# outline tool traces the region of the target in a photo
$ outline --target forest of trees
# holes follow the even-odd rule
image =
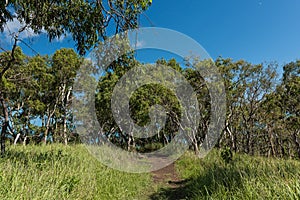
[[[1,48],[0,59],[0,109],[1,153],[5,152],[5,141],[9,141],[13,144],[22,143],[49,143],[58,142],[67,144],[71,142],[80,142],[79,137],[75,130],[71,108],[73,84],[76,76],[76,72],[80,66],[94,67],[91,61],[84,59],[85,53],[107,37],[107,29],[114,27],[116,33],[138,26],[138,16],[153,2],[146,0],[109,1],[105,2],[101,1],[67,0],[47,0],[42,3],[38,1],[13,1],[0,2],[0,31],[6,28],[5,24],[11,20],[18,20],[24,23],[17,32],[11,33],[12,49]],[[214,61],[224,80],[227,98],[227,116],[217,147],[227,147],[236,152],[243,152],[253,155],[300,158],[300,61],[295,61],[283,66],[283,74],[278,74],[279,68],[276,63],[252,64],[243,60],[235,61],[220,57]],[[97,115],[102,129],[100,137],[104,137],[118,146],[131,151],[146,152],[160,148],[169,143],[175,136],[181,124],[178,116],[182,111],[176,97],[168,88],[158,85],[147,85],[138,89],[130,99],[130,113],[135,122],[142,126],[150,122],[149,109],[152,105],[160,104],[165,108],[167,116],[166,125],[160,132],[149,138],[139,139],[130,134],[121,131],[114,120],[111,111],[111,97],[115,84],[128,70],[140,64],[130,52],[111,64],[100,80],[95,94]],[[208,63],[194,63],[181,66],[175,59],[167,60],[161,59],[156,61],[156,65],[167,65],[183,75],[189,82],[197,93],[200,112],[200,119],[198,131],[189,138],[192,144],[191,148],[197,153],[206,135],[210,120],[210,96],[204,80],[194,66]],[[44,56],[39,55],[31,56],[23,54],[20,44],[26,44],[19,35],[30,28],[36,34],[46,33],[50,41],[69,33],[76,45],[78,53],[71,49],[60,49],[52,55]]]
[[[236,61],[219,57],[214,63],[220,71],[224,80],[227,98],[227,110],[226,121],[217,146],[221,147],[226,146],[237,152],[244,152],[253,155],[259,155],[285,157],[300,157],[300,104],[300,61],[292,62],[283,66],[283,76],[278,76],[278,67],[275,63],[261,64],[255,65],[242,60]],[[92,62],[81,57],[72,49],[61,49],[48,56],[26,56],[18,46],[15,51],[15,60],[2,77],[1,91],[4,97],[1,101],[1,117],[2,131],[6,117],[9,121],[5,138],[15,144],[20,143],[44,143],[59,142],[67,144],[71,142],[80,142],[74,128],[71,109],[72,95],[72,88],[77,71],[80,66],[93,67]],[[167,145],[175,136],[180,126],[180,104],[171,90],[163,86],[155,84],[145,85],[137,90],[130,99],[130,112],[132,118],[138,125],[143,126],[150,122],[149,112],[152,105],[158,104],[164,106],[167,116],[166,125],[160,132],[149,138],[140,139],[121,131],[115,121],[111,112],[111,96],[114,88],[119,79],[131,68],[140,64],[133,56],[128,55],[112,63],[98,83],[97,91],[95,95],[98,120],[102,128],[101,137],[105,137],[110,141],[125,149],[141,152],[151,151]],[[210,96],[206,85],[202,77],[192,65],[188,64],[182,66],[173,59],[168,61],[161,59],[156,61],[156,65],[166,65],[181,73],[192,86],[198,95],[198,102],[201,115],[197,134],[193,135],[191,148],[197,153],[199,146],[205,137],[210,122]],[[9,58],[9,51],[0,55],[1,62],[6,62]]]

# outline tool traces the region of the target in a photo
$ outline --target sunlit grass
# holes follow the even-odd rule
[[[47,146],[24,146],[11,147],[3,158],[0,158],[0,199],[84,199],[135,199],[135,196],[140,196],[151,183],[151,178],[150,174],[131,174],[110,169],[104,166],[88,153],[88,151],[81,145],[71,146],[53,145]]]
[[[300,199],[300,162],[293,160],[283,160],[259,157],[253,157],[246,155],[234,155],[234,159],[231,163],[227,164],[222,160],[219,151],[214,150],[205,159],[199,159],[189,152],[181,159],[177,163],[177,169],[180,175],[189,181],[180,189],[183,194],[184,192],[187,199]],[[172,195],[165,191],[166,195]]]
[[[102,199],[174,199],[179,198],[184,199],[300,199],[300,162],[295,160],[272,159],[238,154],[234,155],[233,161],[227,164],[223,161],[218,150],[214,150],[203,159],[196,158],[192,152],[188,152],[176,162],[176,168],[180,177],[186,180],[179,188],[169,188],[165,185],[154,185],[151,179],[151,174],[131,174],[110,169],[99,162],[81,145],[70,146],[56,145],[46,146],[11,146],[6,155],[0,159],[0,199]]]

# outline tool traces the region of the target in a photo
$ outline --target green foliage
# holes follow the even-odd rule
[[[50,40],[69,34],[70,34],[75,42],[78,50],[81,55],[107,36],[106,29],[115,26],[114,29],[118,32],[138,27],[138,16],[150,6],[153,1],[145,0],[109,0],[105,1],[69,0],[45,0],[41,1],[23,0],[10,0],[7,6],[4,1],[1,1],[0,6],[1,15],[0,18],[0,31],[3,31],[7,22],[14,19],[24,23],[24,27],[20,28],[19,33],[29,28],[38,34],[45,30]],[[17,37],[13,39],[18,39]]]
[[[140,151],[143,152],[151,152],[156,151],[162,148],[163,148],[163,144],[159,142],[155,143],[149,143],[145,144],[142,150]]]
[[[166,125],[152,137],[142,139],[134,138],[133,134],[123,132],[114,120],[111,110],[111,101],[112,93],[118,81],[133,67],[142,66],[139,62],[135,60],[132,51],[122,56],[108,67],[98,84],[92,74],[98,69],[89,61],[82,58],[73,50],[64,48],[57,51],[51,56],[26,56],[19,47],[15,47],[12,60],[11,52],[4,52],[0,54],[1,68],[1,75],[0,96],[3,100],[5,109],[0,109],[1,121],[7,120],[7,130],[3,130],[3,135],[10,138],[12,142],[19,137],[18,142],[25,142],[28,138],[40,143],[41,139],[46,143],[51,135],[54,142],[78,141],[78,136],[74,131],[71,108],[73,85],[76,74],[81,67],[88,70],[90,74],[85,77],[94,85],[98,85],[95,96],[96,112],[102,131],[94,141],[102,141],[98,138],[106,138],[120,147],[138,151],[147,151],[154,148],[143,148],[148,144],[165,146],[172,141],[179,129],[181,114],[184,112],[176,96],[167,84],[148,84],[137,89],[130,97],[129,105],[131,118],[137,125],[146,126],[151,122],[151,110],[155,104],[161,105],[166,112]],[[284,66],[284,72],[282,80],[277,80],[276,63],[260,64],[254,65],[242,60],[234,62],[230,59],[218,58],[215,63],[221,74],[225,83],[227,110],[225,125],[221,135],[219,147],[228,146],[235,152],[244,152],[253,155],[257,155],[300,158],[300,133],[299,100],[300,86],[299,71],[300,61],[292,62]],[[209,127],[211,110],[209,92],[204,80],[196,69],[200,67],[211,67],[213,61],[207,60],[201,61],[194,59],[193,65],[182,66],[173,59],[167,61],[161,58],[155,64],[168,66],[183,76],[190,83],[197,95],[199,111],[199,126],[194,128],[189,138],[196,153],[199,152],[199,147],[202,143]],[[162,82],[165,77],[165,73],[157,74],[153,65],[153,71]],[[37,125],[32,123],[35,119],[43,123]],[[83,91],[91,87],[87,84],[83,85]],[[85,110],[82,115],[89,111]],[[5,66],[10,66],[7,70]]]
[[[275,63],[262,64],[254,65],[243,60],[234,62],[230,59],[217,58],[216,64],[223,76],[227,95],[227,117],[220,146],[228,146],[233,150],[237,152],[244,152],[253,155],[259,155],[285,157],[300,157],[299,128],[299,91],[299,62],[293,62],[284,66],[284,73],[281,82],[277,78],[276,68],[279,66]]]
[[[54,56],[41,56],[39,55],[31,57],[25,56],[18,46],[15,50],[14,60],[11,64],[10,68],[6,70],[2,77],[2,83],[0,86],[1,94],[5,97],[9,123],[9,131],[3,134],[10,135],[10,140],[15,140],[18,134],[22,134],[18,141],[25,141],[25,137],[34,138],[41,141],[38,137],[45,136],[51,134],[54,140],[65,140],[65,144],[71,139],[70,135],[72,131],[72,116],[70,112],[70,104],[72,97],[72,89],[77,70],[83,65],[88,68],[91,64],[83,59],[73,50],[64,48],[55,52]],[[9,62],[9,53],[4,51],[0,56],[3,62]],[[39,120],[41,125],[32,124],[32,120]]]
[[[179,101],[176,95],[170,88],[164,79],[165,77],[163,73],[159,74],[153,65],[153,72],[165,85],[155,84],[150,84],[144,85],[137,89],[130,97],[129,107],[130,111],[130,116],[137,125],[142,126],[147,126],[151,121],[150,115],[152,107],[156,105],[162,105],[166,113],[166,122],[164,127],[152,137],[143,139],[135,138],[131,138],[130,133],[123,133],[115,122],[111,110],[111,97],[117,83],[125,73],[134,67],[139,66],[142,71],[144,66],[129,56],[115,62],[106,70],[106,74],[102,77],[98,84],[96,98],[96,106],[97,116],[103,132],[102,134],[112,142],[117,145],[124,148],[129,148],[129,144],[127,142],[130,140],[134,140],[133,149],[139,151],[147,151],[156,149],[158,148],[151,146],[160,143],[160,146],[166,146],[175,137],[179,129],[182,109]],[[183,69],[175,59],[172,59],[168,61],[161,59],[156,62],[156,65],[164,65],[169,67],[178,72],[189,81],[196,91],[201,108],[201,123],[199,126],[199,131],[193,141],[197,145],[200,143],[200,139],[204,137],[207,126],[209,115],[209,97],[207,89],[201,76],[197,73],[195,69]]]

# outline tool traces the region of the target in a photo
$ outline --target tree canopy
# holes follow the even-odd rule
[[[0,60],[0,78],[1,84],[0,99],[4,120],[1,130],[1,151],[5,152],[5,145],[4,140],[10,126],[8,111],[9,107],[7,97],[10,89],[15,88],[14,84],[9,82],[6,77],[10,74],[13,76],[19,76],[18,69],[14,67],[19,64],[20,56],[24,56],[20,51],[19,46],[19,42],[24,42],[19,35],[25,31],[30,31],[36,34],[46,33],[50,41],[63,36],[70,35],[75,43],[77,50],[80,55],[84,55],[89,49],[96,46],[101,41],[105,40],[107,36],[133,28],[137,28],[139,15],[151,5],[152,0],[109,0],[105,1],[99,0],[45,0],[41,1],[37,0],[8,0],[0,2],[0,32],[7,30],[13,43],[12,48],[8,50],[0,47],[2,54]],[[70,97],[70,92],[67,87],[71,84],[68,80],[62,80],[67,72],[76,73],[68,68],[75,63],[70,63],[64,66],[64,62],[69,59],[58,58],[56,54],[53,61],[54,63],[58,60],[64,60],[57,64],[57,73],[62,73],[59,82],[63,82],[59,87],[60,95]],[[9,21],[17,21],[20,26],[17,31],[12,32],[8,26]],[[48,121],[57,109],[57,104],[52,108],[48,108]],[[65,101],[64,110],[67,105],[66,100],[60,99],[56,99],[57,103]],[[45,84],[52,80],[50,74]],[[47,136],[48,126],[46,126],[46,134]],[[66,123],[63,128],[66,130]],[[30,72],[29,68],[26,72]],[[38,63],[38,58],[35,58]],[[45,87],[50,87],[50,84]],[[65,124],[67,119],[64,119]],[[53,83],[51,87],[54,87]]]
[[[4,31],[6,27],[7,21],[18,20],[22,25],[17,33],[13,33],[13,37],[17,39],[20,32],[30,29],[37,34],[44,32],[48,35],[50,41],[65,35],[70,34],[75,42],[78,52],[82,55],[98,42],[106,38],[108,34],[114,34],[132,28],[136,28],[138,25],[138,18],[141,13],[147,9],[152,2],[151,0],[109,0],[105,1],[99,0],[45,0],[41,1],[35,0],[10,0],[6,1],[1,1],[0,6],[1,13],[0,20],[0,31]],[[109,33],[107,29],[113,27],[115,31],[111,33]]]

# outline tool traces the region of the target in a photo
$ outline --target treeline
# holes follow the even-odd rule
[[[214,63],[219,70],[225,83],[227,112],[224,127],[217,145],[221,147],[225,146],[236,152],[243,152],[253,155],[257,155],[300,158],[300,61],[291,62],[283,67],[283,74],[277,74],[278,66],[274,63],[261,64],[255,65],[242,60],[234,62],[230,59],[218,58]],[[0,88],[2,96],[0,116],[2,139],[9,140],[13,143],[25,143],[32,142],[36,143],[59,142],[67,144],[75,141],[79,141],[79,137],[75,130],[71,108],[73,84],[79,66],[94,67],[91,62],[77,55],[72,49],[61,49],[51,56],[38,56],[28,57],[18,48],[15,53],[15,59],[12,65],[2,77]],[[122,148],[132,151],[145,152],[152,151],[169,144],[176,135],[181,125],[180,117],[183,111],[176,96],[166,85],[152,84],[145,85],[134,92],[129,103],[131,117],[137,125],[144,126],[150,123],[152,106],[161,104],[166,114],[166,121],[165,126],[151,137],[145,138],[136,138],[133,134],[122,131],[115,121],[111,108],[111,99],[113,91],[117,83],[124,74],[134,67],[141,64],[130,56],[124,56],[111,64],[105,71],[99,82],[95,95],[95,100],[97,115],[101,130],[93,141],[100,144],[103,137]],[[155,64],[168,66],[182,75],[190,83],[197,95],[200,113],[197,131],[188,136],[192,144],[191,148],[197,153],[206,135],[210,122],[210,95],[204,80],[196,69],[195,65],[210,65],[209,60],[182,66],[173,59],[167,61],[161,58]],[[1,69],[9,57],[8,52],[0,55]]]
[[[278,75],[276,69],[278,69],[275,64],[259,65],[253,65],[244,61],[233,62],[229,59],[217,59],[216,64],[221,71],[224,78],[227,96],[227,115],[225,127],[220,143],[221,147],[223,145],[229,146],[233,151],[266,156],[287,157],[300,157],[300,77],[300,61],[292,62],[283,66],[283,73],[279,80],[277,79]]]
[[[11,66],[2,77],[0,88],[1,90],[1,132],[4,139],[10,140],[13,144],[22,143],[26,144],[30,141],[34,143],[49,142],[64,142],[66,145],[73,135],[72,115],[70,111],[70,106],[72,95],[72,87],[77,70],[86,60],[81,59],[72,49],[63,49],[56,51],[54,55],[50,56],[35,56],[31,57],[24,55],[21,49],[17,48],[14,53],[15,54],[13,62],[10,61],[10,52],[5,52],[0,55],[1,67],[5,67],[9,61]]]

